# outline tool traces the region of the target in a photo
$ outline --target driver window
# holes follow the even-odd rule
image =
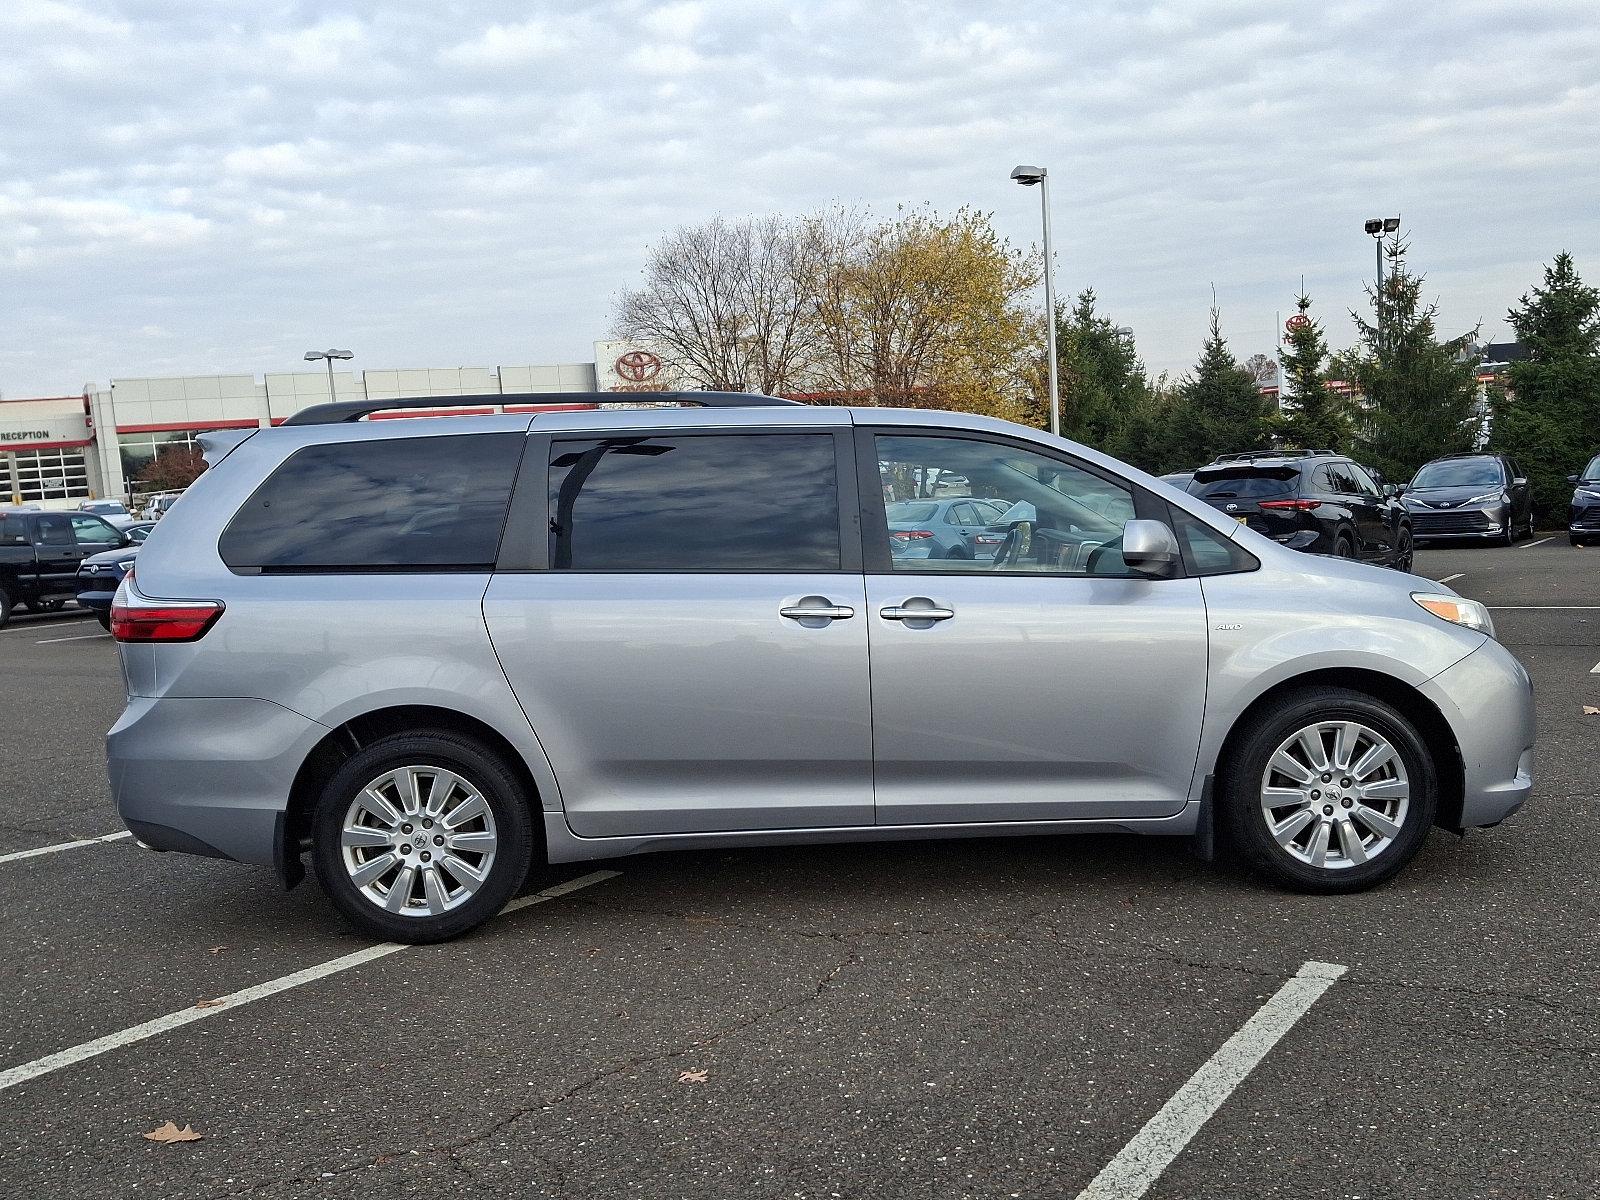
[[[1082,576],[1132,576],[1120,553],[1122,526],[1135,515],[1132,489],[1065,462],[1005,443],[939,436],[877,436],[876,447],[887,518],[891,566],[898,572],[1027,573]],[[929,519],[942,502],[979,502],[983,512],[999,511],[994,521],[971,537]]]

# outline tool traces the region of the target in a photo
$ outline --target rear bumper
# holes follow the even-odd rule
[[[134,697],[107,737],[107,759],[112,793],[123,821],[140,840],[155,849],[194,853],[275,867],[280,815],[285,813],[292,785],[301,764],[328,729],[270,701],[236,698],[184,699]]]
[[[1422,686],[1422,690],[1438,707],[1451,726],[1460,749],[1464,783],[1460,823],[1463,828],[1495,825],[1517,811],[1531,794],[1535,722],[1531,679],[1519,661],[1499,643],[1490,638],[1483,646]]]

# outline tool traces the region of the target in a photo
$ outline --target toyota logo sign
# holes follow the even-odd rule
[[[624,353],[615,360],[614,367],[619,377],[632,383],[642,383],[653,379],[660,374],[663,366],[662,360],[656,354],[643,350],[632,350]]]

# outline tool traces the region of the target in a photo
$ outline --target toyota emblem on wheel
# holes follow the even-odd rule
[[[624,353],[615,360],[614,366],[617,373],[621,378],[633,383],[645,382],[654,378],[661,372],[663,364],[661,359],[652,352],[641,350],[632,350]]]

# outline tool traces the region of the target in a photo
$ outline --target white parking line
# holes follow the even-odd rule
[[[132,837],[130,830],[86,839],[80,839],[22,851],[0,854],[0,864],[59,852],[72,849],[107,843]]]
[[[413,947],[406,943],[380,943],[302,970],[218,998],[203,1008],[186,1008],[0,1072],[0,1091],[127,1045],[239,1007]],[[512,901],[502,911],[502,915],[561,896],[620,875],[618,871],[602,870],[559,884],[529,896]]]
[[[44,629],[81,625],[91,618],[91,614],[86,613],[81,617],[75,619],[61,620],[46,622],[21,622],[10,625],[5,629],[0,631],[0,635],[7,633],[19,634]]]
[[[1463,577],[1465,573],[1456,573],[1444,577],[1436,581],[1442,584],[1450,582]]]
[[[1308,961],[1205,1063],[1080,1193],[1077,1200],[1136,1200],[1144,1195],[1192,1138],[1271,1049],[1347,969],[1344,965]]]
[[[1591,669],[1590,674],[1600,674],[1600,663],[1597,663],[1596,666]]]
[[[53,644],[78,640],[102,639],[112,637],[110,633],[103,632],[90,634],[37,640],[35,644]]]
[[[1532,548],[1533,546],[1542,545],[1554,539],[1550,537],[1546,537],[1538,540],[1526,542],[1521,544],[1520,549]]]

